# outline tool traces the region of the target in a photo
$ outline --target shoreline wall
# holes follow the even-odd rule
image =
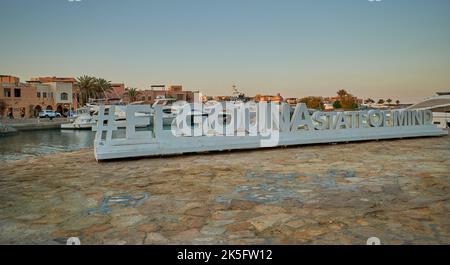
[[[32,119],[2,119],[0,122],[4,126],[8,126],[6,127],[12,128],[18,131],[44,130],[51,129],[59,129],[61,125],[69,122],[69,118],[56,118],[52,120],[46,119],[39,119],[36,118]]]

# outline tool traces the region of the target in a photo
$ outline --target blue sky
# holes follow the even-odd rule
[[[365,0],[184,0],[83,0],[79,2],[64,0],[0,0],[0,73],[16,75],[24,79],[40,75],[79,76],[85,74],[100,76],[115,82],[124,82],[129,86],[144,89],[153,84],[183,84],[186,89],[199,90],[208,95],[230,94],[232,83],[248,94],[280,92],[283,96],[332,95],[339,89],[343,88],[360,97],[391,98],[409,102],[433,95],[438,90],[450,90],[450,0],[384,0],[378,3]]]

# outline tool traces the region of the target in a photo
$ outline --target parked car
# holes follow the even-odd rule
[[[57,112],[55,112],[51,110],[46,110],[39,113],[39,118],[49,118],[51,119],[61,117],[61,114]]]

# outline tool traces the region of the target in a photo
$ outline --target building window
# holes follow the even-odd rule
[[[45,92],[43,92],[43,98],[47,98],[47,93]]]
[[[21,97],[21,89],[14,89],[14,96],[18,98],[19,97]]]
[[[37,97],[40,98],[41,96],[41,92],[37,92]]]
[[[11,97],[11,89],[9,88],[4,88],[4,96],[7,97]]]
[[[50,92],[50,98],[53,98],[53,92]]]
[[[146,101],[144,100],[146,99],[144,95],[142,98],[142,101]]]
[[[61,100],[68,100],[68,94],[66,93],[61,93]]]

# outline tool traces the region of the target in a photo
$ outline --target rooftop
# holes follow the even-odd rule
[[[58,77],[52,76],[54,77],[38,77],[32,78],[28,81],[26,82],[33,83],[42,83],[59,82],[72,83],[76,83],[77,81],[75,78],[71,77]]]

